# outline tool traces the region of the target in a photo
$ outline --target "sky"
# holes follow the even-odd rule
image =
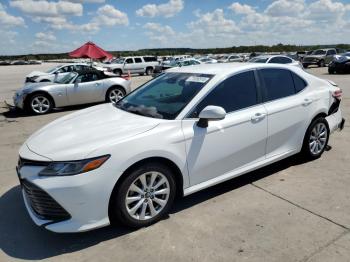
[[[200,48],[209,48],[259,44],[270,45],[281,43],[298,45],[350,43],[350,0],[0,0],[0,55],[67,52],[72,51],[87,41],[92,41],[109,51],[122,50],[135,50],[147,48],[181,47]]]

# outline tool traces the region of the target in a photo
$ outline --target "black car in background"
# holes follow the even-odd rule
[[[346,73],[350,73],[350,52],[346,52],[346,53],[339,55],[335,56],[333,60],[330,63],[328,67],[328,70],[329,74],[341,73],[345,74]]]

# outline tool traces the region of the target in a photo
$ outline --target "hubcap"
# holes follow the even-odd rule
[[[115,103],[121,99],[121,97],[122,99],[124,95],[122,91],[118,89],[115,89],[111,91],[109,95],[110,102]]]
[[[34,112],[41,114],[45,113],[49,110],[50,106],[50,102],[46,97],[42,96],[36,96],[31,102],[31,108],[32,108]]]
[[[166,205],[168,201],[170,193],[170,188],[168,179],[161,173],[157,172],[148,172],[139,176],[130,186],[126,195],[125,202],[126,208],[129,215],[135,219],[140,220],[148,220],[154,217],[159,214]]]
[[[323,123],[318,123],[312,130],[311,135],[309,141],[309,146],[311,153],[315,155],[319,154],[323,150],[325,146],[327,141],[328,133],[326,125]]]

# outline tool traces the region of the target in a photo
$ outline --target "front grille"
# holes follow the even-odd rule
[[[61,220],[65,220],[71,217],[67,211],[62,207],[49,195],[44,191],[35,185],[23,179],[21,182],[22,187],[24,190],[28,201],[32,209],[39,218],[46,220],[55,220],[53,221]]]
[[[19,157],[18,164],[19,165],[17,165],[19,169],[24,166],[47,166],[51,163],[50,162],[40,161],[35,161],[26,159]]]
[[[303,59],[303,62],[317,62],[318,60],[316,58],[306,57]]]

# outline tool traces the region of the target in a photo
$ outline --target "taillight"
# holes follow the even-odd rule
[[[342,89],[337,89],[337,90],[333,92],[332,96],[337,99],[340,100],[341,100],[342,94]]]

